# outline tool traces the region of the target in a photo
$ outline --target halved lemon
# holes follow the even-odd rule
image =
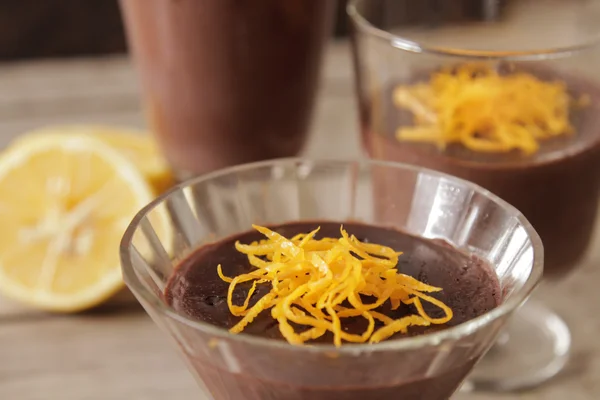
[[[160,194],[174,184],[174,179],[170,169],[153,138],[144,131],[127,128],[98,125],[59,125],[39,129],[29,132],[16,139],[14,143],[18,143],[33,140],[38,136],[91,136],[99,139],[117,150],[129,159],[143,174],[154,190],[155,194]]]
[[[101,303],[123,287],[118,250],[122,235],[134,214],[154,198],[153,192],[143,175],[131,161],[100,140],[84,136],[72,136],[36,135],[13,145],[0,156],[0,291],[8,297],[49,311],[74,312],[86,309]]]

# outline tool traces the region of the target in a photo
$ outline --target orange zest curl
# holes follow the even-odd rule
[[[481,152],[505,152],[517,150],[530,155],[538,151],[540,141],[574,133],[569,114],[574,105],[586,106],[590,97],[582,96],[577,102],[571,97],[564,82],[556,81],[543,81],[531,74],[522,71],[504,76],[486,64],[464,64],[454,69],[447,68],[432,74],[430,81],[409,86],[398,86],[393,93],[394,104],[399,108],[408,110],[413,114],[414,126],[399,127],[395,135],[399,140],[435,143],[442,149],[451,143],[460,143],[470,150]]]
[[[443,289],[424,284],[412,277],[399,273],[396,268],[400,253],[389,247],[359,241],[355,236],[351,236],[341,227],[341,238],[330,238],[314,239],[319,229],[306,234],[300,234],[289,239],[267,228],[253,225],[254,229],[264,235],[266,239],[248,244],[235,243],[236,250],[247,255],[249,263],[256,269],[232,278],[224,276],[220,264],[217,268],[218,276],[229,284],[227,303],[232,314],[243,318],[229,331],[236,334],[241,332],[264,310],[271,309],[271,316],[278,321],[280,332],[289,343],[299,345],[322,336],[327,332],[332,332],[334,344],[339,348],[343,341],[354,343],[376,343],[386,339],[398,332],[405,333],[410,326],[428,326],[432,324],[446,324],[453,316],[452,310],[442,302],[426,294],[438,292]],[[413,304],[418,313],[395,320],[375,310],[389,300],[393,310],[404,305]],[[360,335],[344,332],[342,319],[362,317],[368,321],[367,329]],[[232,299],[236,286],[245,282],[253,282],[243,305],[234,305]],[[271,291],[249,308],[250,299],[259,284],[270,283]],[[441,318],[432,318],[423,310],[422,301],[426,301],[442,309],[445,315]],[[290,322],[308,328],[298,334]],[[373,297],[375,302],[364,304],[361,296]],[[376,321],[384,325],[376,330]]]

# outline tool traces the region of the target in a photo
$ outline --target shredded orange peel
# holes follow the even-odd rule
[[[585,106],[589,101],[589,96],[582,96],[577,102],[571,97],[564,82],[556,81],[542,81],[530,73],[518,72],[504,76],[487,64],[469,63],[453,68],[446,68],[432,74],[429,82],[406,86],[398,86],[393,93],[393,101],[397,107],[409,110],[413,114],[414,126],[398,128],[395,136],[400,140],[436,143],[442,149],[450,143],[460,143],[470,150],[481,152],[504,152],[519,150],[528,155],[538,151],[540,141],[564,135],[571,135],[574,131],[569,115],[573,105]]]
[[[266,239],[248,244],[235,243],[236,250],[247,255],[249,263],[256,268],[250,272],[231,278],[224,276],[220,264],[217,268],[220,278],[229,284],[227,301],[231,314],[243,318],[230,329],[230,333],[240,333],[264,310],[271,309],[271,315],[278,323],[281,334],[290,344],[299,345],[322,336],[328,331],[333,334],[333,342],[338,347],[342,345],[342,341],[354,343],[376,343],[386,339],[398,332],[406,332],[410,326],[428,326],[432,324],[446,324],[453,316],[452,310],[442,302],[426,294],[438,292],[443,289],[425,284],[410,276],[399,273],[396,268],[401,253],[389,247],[359,241],[354,235],[350,236],[341,226],[341,238],[314,238],[319,228],[307,234],[299,234],[289,239],[265,227],[253,225],[254,229],[264,235]],[[402,304],[414,306],[418,313],[395,320],[375,310],[389,300],[392,310],[398,309]],[[363,316],[368,322],[368,327],[361,335],[344,332],[342,319]],[[237,285],[246,282],[253,282],[243,305],[233,305],[232,298]],[[270,283],[272,289],[249,308],[250,299],[259,284]],[[441,318],[432,318],[424,310],[422,301],[429,302],[443,310],[445,315]],[[289,322],[306,327],[299,334]],[[376,299],[371,303],[363,303],[362,295]],[[375,321],[379,321],[383,326],[377,329]]]

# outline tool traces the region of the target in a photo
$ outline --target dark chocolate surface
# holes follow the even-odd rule
[[[361,240],[388,246],[404,253],[399,258],[398,268],[400,272],[414,277],[423,282],[443,288],[443,292],[433,294],[453,309],[454,317],[448,324],[422,328],[410,328],[408,335],[420,334],[459,324],[483,314],[498,305],[500,293],[498,281],[492,269],[481,260],[458,251],[444,242],[417,238],[393,229],[377,227],[355,223],[344,223],[345,229]],[[166,293],[167,300],[178,311],[193,318],[224,328],[229,328],[239,321],[240,317],[234,317],[229,311],[226,300],[228,285],[217,276],[216,267],[221,263],[225,276],[235,276],[252,270],[245,255],[235,251],[234,242],[248,243],[263,238],[258,232],[246,232],[200,248],[183,262],[172,279]],[[339,237],[340,223],[326,222],[301,222],[278,227],[274,229],[288,238],[300,233],[306,233],[320,226],[318,237]],[[264,311],[245,329],[244,333],[282,340],[278,325],[272,318],[269,311]],[[388,301],[378,310],[395,319],[417,313],[413,306],[402,305],[398,310],[391,311]],[[350,333],[361,334],[366,328],[366,320],[362,318],[344,318],[342,322],[345,330]],[[237,306],[242,304],[251,285],[240,285],[234,294],[234,302]],[[267,283],[257,289],[251,300],[251,306],[271,289]],[[424,302],[425,309],[430,316],[440,317],[444,314],[436,307]],[[331,335],[324,335],[319,341],[332,343]],[[364,297],[364,303],[375,301]],[[397,333],[396,338],[404,335]]]
[[[359,366],[369,364],[369,357],[344,364],[338,359],[320,359],[307,365],[297,360],[290,360],[290,351],[277,351],[269,354],[267,359],[243,346],[232,348],[241,371],[232,371],[229,367],[220,366],[208,357],[192,355],[184,350],[190,365],[215,400],[398,400],[446,400],[452,395],[481,355],[481,351],[463,357],[453,353],[457,363],[433,373],[426,373],[415,366],[414,376],[402,380],[401,375],[388,377],[378,382],[371,374],[382,374]],[[499,283],[493,270],[481,260],[458,251],[446,243],[420,239],[395,230],[354,223],[343,223],[347,231],[362,240],[389,246],[405,253],[399,257],[399,270],[429,284],[443,287],[443,291],[436,295],[454,309],[454,319],[447,325],[455,325],[482,314],[497,306],[500,301]],[[231,276],[250,270],[246,257],[235,250],[234,245],[236,240],[246,243],[263,238],[257,232],[246,232],[200,248],[180,264],[166,290],[166,299],[180,314],[224,328],[232,327],[239,319],[230,314],[225,300],[228,286],[218,276],[216,270],[218,264],[222,265],[224,274]],[[272,228],[287,237],[322,226],[318,236],[339,237],[340,222],[304,222],[288,224]],[[263,312],[243,333],[281,340],[278,326],[268,312]],[[381,355],[381,367],[391,371],[402,370],[405,360],[394,360],[395,352]],[[366,323],[361,319],[343,319],[346,331],[362,333]],[[380,310],[396,318],[415,311],[408,306],[402,306],[399,311]],[[242,304],[247,288],[236,293],[235,304]],[[269,289],[263,286],[252,299],[252,304]],[[409,334],[427,333],[410,327]],[[323,336],[322,341],[332,343],[332,336]],[[301,359],[308,361],[311,357],[306,353]],[[334,378],[338,383],[322,384]],[[437,310],[428,308],[433,316]],[[341,373],[348,379],[338,379]],[[468,353],[472,350],[463,348]]]

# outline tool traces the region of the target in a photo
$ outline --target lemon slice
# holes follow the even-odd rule
[[[142,173],[153,188],[156,195],[160,194],[173,185],[175,181],[168,165],[159,150],[157,144],[150,135],[143,131],[127,128],[98,125],[67,125],[63,126],[54,126],[38,129],[27,133],[16,139],[15,143],[33,140],[38,136],[93,136],[119,151],[131,161]]]
[[[68,136],[38,135],[16,143],[0,155],[0,290],[6,296],[49,311],[74,312],[86,309],[101,303],[123,287],[118,251],[122,235],[134,214],[153,199],[153,191],[135,165],[120,153],[96,138],[80,136]]]

